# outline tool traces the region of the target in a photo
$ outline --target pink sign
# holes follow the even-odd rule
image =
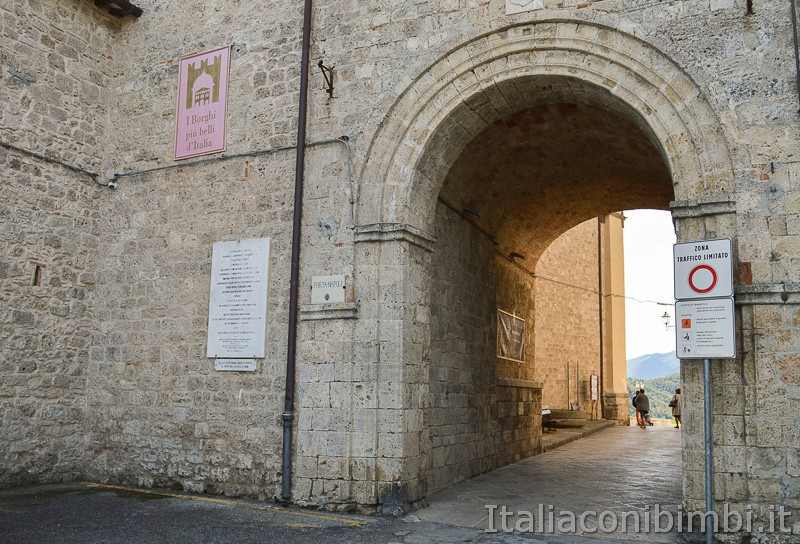
[[[222,48],[181,58],[179,68],[179,85],[176,112],[176,127],[174,153],[174,161],[182,159],[219,152],[226,150],[226,126],[227,92],[229,73],[230,45]]]

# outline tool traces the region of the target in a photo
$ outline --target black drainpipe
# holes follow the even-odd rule
[[[289,313],[285,397],[284,411],[282,415],[283,429],[282,489],[281,500],[285,502],[291,501],[292,441],[292,429],[294,417],[294,404],[299,284],[299,274],[301,234],[302,205],[305,153],[308,81],[312,5],[312,0],[305,0],[304,9],[301,64],[295,183],[291,260]]]

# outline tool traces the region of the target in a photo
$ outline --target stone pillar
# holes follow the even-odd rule
[[[374,420],[368,432],[374,457],[374,470],[371,475],[374,482],[373,503],[381,504],[385,513],[393,513],[400,509],[408,510],[410,503],[424,497],[427,465],[422,456],[426,439],[423,424],[423,409],[428,390],[427,373],[429,362],[429,314],[426,274],[430,266],[430,251],[434,243],[433,238],[408,225],[382,224],[376,226],[359,228],[356,233],[357,251],[357,283],[362,313],[356,333],[356,359],[360,363],[374,365],[374,396],[368,401],[374,410]]]
[[[630,399],[627,392],[621,393],[611,392],[603,395],[603,399],[605,404],[605,415],[604,419],[612,421],[616,421],[619,425],[630,425]]]
[[[604,373],[603,396],[605,419],[616,421],[622,425],[629,425],[630,420],[627,387],[627,368],[625,339],[624,258],[623,225],[624,221],[622,214],[612,214],[604,217],[600,224],[602,249],[601,264],[602,268],[603,316],[603,355]]]

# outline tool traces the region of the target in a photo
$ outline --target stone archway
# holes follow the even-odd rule
[[[378,389],[378,408],[403,408],[391,415],[402,424],[402,435],[391,438],[396,446],[377,484],[377,496],[381,503],[396,497],[415,501],[428,491],[428,457],[431,447],[424,408],[430,393],[427,374],[430,361],[432,264],[437,201],[448,174],[474,138],[497,122],[522,112],[558,102],[576,103],[600,109],[615,119],[622,120],[646,138],[663,161],[675,200],[687,202],[723,197],[733,191],[732,166],[720,124],[698,86],[672,61],[650,45],[620,31],[592,23],[552,20],[509,27],[477,38],[448,54],[413,82],[396,103],[370,147],[361,177],[358,221],[367,225],[356,228],[356,242],[382,242],[375,251],[370,244],[358,244],[356,280],[365,298],[376,303],[361,315],[375,325],[376,344],[380,346],[379,374],[390,384],[385,393]],[[474,470],[492,469],[493,461]],[[605,213],[619,209],[614,202]],[[659,207],[670,205],[662,200]]]
[[[605,91],[633,110],[660,145],[674,181],[676,201],[690,201],[728,194],[734,190],[731,161],[720,123],[697,84],[672,60],[651,45],[618,30],[586,22],[549,20],[505,28],[475,39],[454,50],[419,76],[397,101],[371,145],[361,178],[370,182],[361,184],[360,213],[361,222],[380,221],[407,223],[422,228],[428,225],[443,176],[472,137],[498,119],[534,104],[536,99],[523,93],[504,92],[514,86],[503,84],[534,76],[566,77]]]

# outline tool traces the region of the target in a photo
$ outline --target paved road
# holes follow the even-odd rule
[[[679,501],[679,460],[678,431],[667,429],[612,428],[523,462],[459,484],[430,498],[431,507],[399,519],[337,514],[276,506],[269,503],[172,493],[168,491],[138,490],[82,483],[0,490],[0,544],[47,544],[214,543],[258,544],[267,543],[304,544],[348,543],[357,544],[453,544],[458,543],[543,544],[595,543],[600,542],[630,542],[631,534],[583,536],[545,532],[488,533],[487,504],[505,505],[508,509],[535,511],[539,503],[579,513],[591,509],[618,511],[632,509],[644,510],[648,504]],[[680,535],[638,535],[638,541],[682,542]],[[634,442],[645,452],[638,461],[631,452]]]
[[[635,427],[613,427],[557,449],[458,484],[430,497],[430,507],[417,513],[421,519],[433,522],[443,522],[486,529],[503,530],[501,508],[513,514],[505,516],[505,527],[526,532],[531,529],[542,534],[563,533],[602,536],[616,524],[616,530],[610,531],[616,539],[647,540],[651,542],[675,542],[677,537],[677,514],[681,501],[680,431],[670,427],[651,427],[645,430]],[[657,534],[655,522],[656,506],[661,513],[658,529],[667,529],[669,519],[673,520],[672,531]]]

